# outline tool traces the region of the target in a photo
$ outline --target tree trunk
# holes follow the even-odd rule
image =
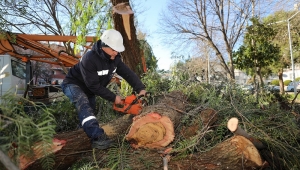
[[[283,69],[279,69],[281,70],[278,72],[279,83],[280,87],[280,93],[283,94],[285,93],[284,89],[283,74]]]
[[[122,15],[126,17],[124,18],[129,17],[129,31],[126,26],[127,25],[124,25],[123,18],[121,14],[115,13],[113,15],[114,25],[115,29],[119,31],[122,34],[125,48],[125,51],[120,54],[122,54],[122,58],[125,64],[138,75],[141,76],[146,70],[145,59],[143,51],[140,48],[140,44],[138,39],[137,38],[136,33],[136,29],[134,23],[134,14],[127,15],[129,14]],[[111,0],[113,6],[116,6],[117,4],[124,3],[130,7],[129,2],[129,0]]]

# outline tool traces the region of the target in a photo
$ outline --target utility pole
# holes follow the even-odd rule
[[[288,24],[288,28],[289,42],[290,53],[292,68],[292,80],[294,83],[294,93],[296,96],[297,90],[297,88],[295,80],[295,69],[293,56],[292,41],[290,27],[290,20],[296,16],[300,11],[297,9],[298,11],[289,18],[287,20]]]

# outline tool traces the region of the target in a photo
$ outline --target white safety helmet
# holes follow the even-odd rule
[[[123,38],[119,31],[112,29],[108,29],[110,30],[105,30],[102,35],[101,37],[101,41],[114,50],[118,52],[122,52],[126,49],[125,48],[123,44]]]

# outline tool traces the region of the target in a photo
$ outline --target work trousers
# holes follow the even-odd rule
[[[94,114],[96,106],[96,103],[95,96],[91,97],[88,97],[83,91],[80,87],[74,84],[61,84],[62,89],[64,94],[68,97],[75,106],[77,111],[80,122],[80,124],[87,135],[88,137],[93,139],[98,137],[102,135],[104,131],[100,126],[99,128],[99,124]]]

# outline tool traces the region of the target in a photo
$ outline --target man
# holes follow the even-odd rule
[[[79,63],[73,66],[69,71],[61,86],[64,93],[71,101],[75,106],[77,110],[81,126],[89,138],[91,138],[92,148],[105,149],[110,148],[112,141],[107,136],[103,129],[99,125],[94,114],[96,104],[95,95],[97,95],[116,104],[122,104],[122,100],[120,96],[116,95],[108,89],[106,87],[115,73],[119,75],[127,81],[139,95],[146,95],[145,87],[136,74],[127,67],[122,61],[119,53],[125,50],[122,36],[119,32],[113,29],[110,29],[103,32],[101,39],[94,44],[91,50],[86,53],[81,59]]]

